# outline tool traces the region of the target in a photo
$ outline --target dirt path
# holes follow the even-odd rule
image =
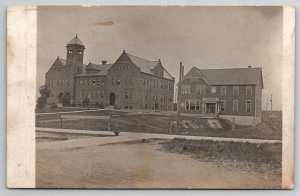
[[[146,133],[126,132],[121,132],[119,136],[115,137],[95,138],[77,139],[65,141],[47,142],[42,143],[39,147],[46,149],[58,149],[65,148],[84,147],[102,145],[102,144],[129,141],[143,139],[157,138],[168,139],[181,138],[199,140],[221,141],[234,142],[240,142],[245,143],[243,142],[256,143],[258,144],[263,143],[281,143],[281,140],[268,140],[254,139],[232,138],[213,137],[199,136],[187,136],[181,135],[159,134]],[[43,128],[37,127],[36,130],[39,131],[49,132],[62,133],[76,133],[100,135],[99,134],[113,135],[113,132],[104,131],[100,131],[78,130],[67,129],[47,128]]]
[[[60,149],[50,149],[41,148],[42,143],[37,143],[36,185],[40,188],[44,187],[51,188],[116,188],[249,188],[253,187],[258,188],[277,188],[281,186],[280,181],[280,177],[273,175],[271,170],[264,173],[258,173],[252,170],[229,169],[222,165],[222,161],[218,162],[206,162],[194,159],[186,155],[169,153],[158,150],[161,144],[155,143],[120,144],[83,147]]]

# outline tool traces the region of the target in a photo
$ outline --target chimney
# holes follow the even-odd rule
[[[248,68],[252,68],[252,66],[248,66]]]
[[[181,60],[180,63],[180,69],[179,78],[179,82],[181,82],[184,76],[184,65],[183,67]]]
[[[101,61],[103,65],[107,63],[107,61],[105,60],[103,60]]]

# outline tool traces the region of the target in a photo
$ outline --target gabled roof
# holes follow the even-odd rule
[[[76,35],[71,41],[67,43],[67,45],[71,45],[74,44],[84,46],[84,45],[78,37],[77,34]]]
[[[62,59],[58,56],[52,65],[53,66],[65,66],[66,64],[66,60]]]
[[[262,69],[258,67],[254,68],[240,68],[218,69],[199,69],[195,67],[193,67],[189,73],[192,71],[193,76],[197,76],[194,74],[196,74],[200,77],[204,76],[207,81],[212,85],[248,85],[252,84],[254,85],[259,84],[260,78],[262,83]],[[184,77],[189,77],[188,74]]]
[[[124,52],[129,58],[132,62],[134,64],[141,69],[141,72],[153,75],[155,74],[150,70],[152,70],[161,62],[159,61],[150,61],[134,55],[127,53],[124,50]],[[162,65],[164,72],[163,77],[167,79],[173,80],[173,78],[166,70]]]
[[[97,76],[103,76],[107,75],[107,71],[111,68],[113,64],[103,64],[101,68],[101,71],[96,73]]]
[[[108,69],[112,67],[111,66],[114,64],[95,64],[89,63],[85,68],[85,70],[88,66],[97,68],[99,71],[95,73],[96,72],[84,72],[80,74],[77,75],[77,77],[95,76],[106,76],[107,74]]]
[[[103,65],[104,64],[96,64],[89,62],[89,63],[86,67],[85,69],[89,69],[98,70],[100,71]]]

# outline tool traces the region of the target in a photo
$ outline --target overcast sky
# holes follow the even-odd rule
[[[263,95],[263,109],[265,109],[266,99],[273,93],[273,109],[281,110],[281,69],[282,63],[281,59],[282,35],[282,7],[276,7],[146,7],[47,7],[38,7],[38,51],[37,86],[43,85],[45,73],[58,56],[65,59],[66,53],[65,45],[77,34],[86,47],[84,59],[84,63],[92,62],[99,63],[103,60],[113,63],[120,55],[124,49],[129,53],[150,60],[156,60],[161,59],[163,65],[178,81],[179,69],[179,62],[182,61],[185,68],[185,74],[194,66],[200,68],[221,68],[244,67],[250,66],[255,67],[262,67],[264,84]]]

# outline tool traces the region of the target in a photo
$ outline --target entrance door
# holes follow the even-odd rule
[[[109,96],[109,105],[115,105],[115,94],[113,93],[112,92]]]
[[[206,110],[208,114],[215,114],[216,112],[216,103],[207,103],[206,107],[207,105],[207,110]]]
[[[156,102],[155,106],[155,110],[158,110],[158,104]]]
[[[63,93],[59,93],[58,98],[58,103],[62,103],[63,99]]]

